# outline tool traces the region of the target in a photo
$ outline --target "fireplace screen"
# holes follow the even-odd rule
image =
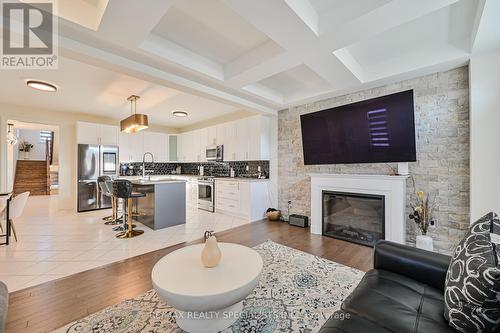
[[[384,223],[385,219],[384,212],[384,196],[363,194],[323,191],[322,218],[323,216],[323,235],[357,243],[369,246],[374,246],[379,239],[384,239]]]

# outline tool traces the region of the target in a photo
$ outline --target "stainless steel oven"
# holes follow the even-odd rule
[[[223,159],[223,145],[219,145],[217,146],[210,146],[206,148],[206,156],[205,156],[207,161],[222,161]]]
[[[200,177],[198,180],[198,209],[207,210],[205,211],[214,212],[215,210],[215,182],[214,178],[210,177]]]

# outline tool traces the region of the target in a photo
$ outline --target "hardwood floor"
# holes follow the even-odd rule
[[[174,246],[111,264],[104,267],[91,270],[33,287],[15,292],[10,294],[7,328],[8,333],[21,332],[25,333],[44,332],[50,331],[128,298],[132,298],[152,289],[150,273],[155,263],[165,254],[192,243],[183,243]],[[262,221],[249,224],[222,232],[216,234],[219,241],[237,243],[252,247],[270,239],[278,243],[366,271],[372,267],[372,248],[366,247],[343,241],[311,234],[309,230],[291,226],[283,223]]]

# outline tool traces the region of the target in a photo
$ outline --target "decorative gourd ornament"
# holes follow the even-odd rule
[[[219,263],[222,255],[220,250],[218,246],[216,237],[213,235],[212,231],[206,231],[204,235],[205,245],[202,251],[201,255],[201,259],[202,263],[205,267],[210,268],[216,267]]]

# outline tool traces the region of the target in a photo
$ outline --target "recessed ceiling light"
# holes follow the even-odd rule
[[[45,92],[56,92],[57,90],[57,86],[54,85],[46,82],[34,80],[27,80],[26,83],[28,86],[34,89]]]
[[[172,114],[177,117],[187,117],[188,115],[188,113],[183,111],[172,111]]]

